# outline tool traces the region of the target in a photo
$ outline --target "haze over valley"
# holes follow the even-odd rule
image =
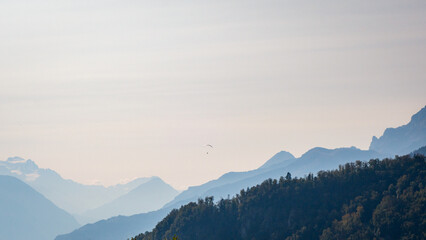
[[[320,1],[274,1],[217,0],[213,1],[55,0],[36,1],[2,0],[0,6],[0,240],[200,240],[233,239],[237,240],[416,239],[424,239],[426,226],[426,175],[426,1],[377,0],[368,2],[328,0]]]

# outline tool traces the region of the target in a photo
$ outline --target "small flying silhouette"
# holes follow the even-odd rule
[[[209,144],[207,144],[206,147],[210,147],[213,148],[213,146]],[[209,153],[207,150],[207,155]]]

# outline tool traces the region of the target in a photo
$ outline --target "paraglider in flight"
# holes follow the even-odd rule
[[[207,144],[206,147],[210,147],[213,148],[213,146],[209,144]],[[209,153],[207,150],[207,155]]]

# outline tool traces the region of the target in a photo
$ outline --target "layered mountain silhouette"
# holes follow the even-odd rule
[[[102,220],[92,224],[88,224],[70,233],[57,236],[55,240],[92,240],[108,240],[127,239],[140,233],[153,229],[157,223],[163,219],[172,209],[170,208],[163,208],[156,211],[128,216],[119,216],[110,218],[106,220]]]
[[[286,239],[317,239],[321,240],[340,239],[424,239],[426,231],[424,204],[426,193],[424,183],[426,179],[426,158],[422,155],[395,157],[395,159],[373,160],[366,162],[359,161],[342,165],[338,170],[317,172],[316,176],[310,174],[304,178],[292,179],[288,177],[277,180],[268,179],[261,184],[246,190],[241,190],[239,195],[231,199],[221,200],[215,204],[212,198],[201,199],[187,204],[177,210],[173,210],[150,232],[142,233],[131,239],[138,240],[157,240],[172,239],[175,235],[184,240],[205,240],[228,239],[236,240],[255,239],[279,240]]]
[[[412,116],[411,120],[408,124],[395,128],[388,128],[384,131],[383,135],[379,138],[374,136],[370,145],[370,149],[390,156],[399,155],[403,155],[408,153],[414,150],[426,145],[426,107],[425,107],[419,111],[419,112]]]
[[[69,232],[79,226],[76,220],[69,214],[56,206],[42,195],[20,180],[11,176],[0,176],[0,239],[9,240],[52,240],[56,235]]]
[[[204,198],[208,196],[212,196],[217,199],[232,197],[242,189],[254,186],[269,178],[276,179],[285,175],[288,171],[294,176],[300,177],[321,170],[335,169],[341,164],[348,162],[359,160],[368,160],[374,158],[381,158],[382,155],[374,151],[366,151],[353,147],[349,148],[341,148],[335,149],[315,148],[308,151],[299,158],[291,159],[286,161],[282,161],[276,164],[272,164],[268,167],[263,167],[271,161],[276,162],[276,156],[267,161],[265,165],[255,170],[244,172],[240,172],[228,173],[222,176],[218,179],[196,187],[192,187],[178,195],[175,199],[167,204],[166,207],[178,207],[189,202],[198,200],[198,198]]]
[[[240,190],[257,185],[269,178],[276,179],[284,175],[288,172],[297,177],[302,177],[310,173],[315,173],[321,170],[330,170],[338,168],[339,165],[358,160],[365,161],[372,159],[388,157],[396,153],[400,155],[408,154],[422,146],[426,146],[426,133],[424,129],[426,120],[425,107],[421,111],[413,116],[410,123],[394,130],[387,129],[381,138],[377,140],[373,140],[369,150],[362,150],[355,147],[345,148],[329,149],[317,147],[310,150],[298,158],[285,151],[278,153],[259,168],[251,171],[243,172],[231,172],[223,175],[219,178],[198,186],[190,187],[181,193],[174,199],[168,203],[160,210],[148,213],[134,215],[129,217],[113,218],[80,228],[70,234],[59,236],[56,240],[75,239],[104,239],[104,240],[121,238],[124,239],[131,237],[135,229],[128,228],[125,223],[131,218],[134,222],[145,223],[136,225],[140,232],[149,231],[158,222],[158,218],[165,217],[170,210],[208,196],[212,196],[217,200],[229,198],[240,192]],[[115,236],[111,239],[107,236]],[[102,227],[107,224],[108,228]],[[397,146],[399,143],[401,147]]]
[[[254,186],[269,178],[278,178],[285,175],[288,172],[294,172],[293,176],[303,176],[312,172],[328,168],[332,169],[337,168],[339,164],[343,164],[350,161],[363,160],[380,157],[381,155],[373,151],[365,151],[353,147],[351,148],[328,149],[322,148],[315,148],[309,151],[300,158],[288,158],[288,154],[282,152],[275,155],[258,169],[245,172],[233,172],[227,173],[215,180],[210,181],[202,185],[188,188],[188,190],[184,191],[160,210],[148,213],[139,214],[131,216],[133,221],[143,223],[136,226],[139,232],[143,232],[151,230],[159,220],[166,216],[171,209],[176,208],[204,197],[211,196],[218,200],[222,198],[225,199],[233,196],[238,193],[243,189]],[[125,239],[133,236],[136,229],[128,227],[127,223],[130,217],[122,217],[118,218],[113,218],[95,223],[76,230],[67,235],[58,236],[55,240],[88,239],[104,239],[102,240]],[[270,161],[275,164],[266,164]],[[100,226],[108,226],[108,228],[104,228]]]
[[[158,177],[146,178],[138,178],[126,184],[119,184],[114,186],[108,187],[97,185],[85,185],[69,180],[63,179],[59,174],[52,170],[40,168],[31,160],[25,160],[19,157],[8,158],[6,161],[0,161],[0,175],[7,175],[15,177],[25,182],[54,203],[59,207],[74,215],[80,224],[84,224],[119,215],[130,215],[155,210],[161,207],[161,205],[172,199],[177,195],[177,191],[170,186],[161,181]],[[146,192],[150,191],[157,182],[156,189],[157,189],[156,196],[161,196],[165,199],[154,199],[148,196]],[[123,198],[126,204],[113,205],[119,198]],[[96,209],[102,206],[107,206],[103,208],[105,212],[99,213]],[[108,206],[114,206],[114,210],[108,210]],[[150,182],[152,184],[145,185],[143,184]],[[148,188],[145,191],[144,186]],[[140,203],[144,204],[143,208]]]
[[[112,187],[106,188],[102,186],[90,185],[85,185],[69,180],[63,179],[59,174],[52,170],[39,168],[32,160],[25,160],[18,157],[9,158],[5,161],[0,161],[0,174],[5,175],[10,175],[18,178],[25,182],[44,195],[58,206],[73,214],[80,213],[102,205],[130,191],[139,185],[149,180],[149,178],[138,179],[126,185],[117,185]]]
[[[99,207],[88,211],[79,217],[82,221],[91,222],[101,219],[106,219],[112,216],[125,215],[132,215],[135,213],[143,213],[162,208],[161,207],[165,204],[173,199],[179,192],[158,177],[153,177],[148,181],[141,184],[127,193],[114,200]]]

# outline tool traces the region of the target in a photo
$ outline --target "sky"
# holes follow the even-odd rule
[[[92,0],[48,0],[44,1],[22,0],[2,0],[0,4],[0,160],[15,156],[34,160],[40,167],[53,169],[63,177],[87,184],[113,185],[139,177],[158,176],[178,189],[201,184],[229,171],[244,171],[256,168],[282,149],[298,157],[313,147],[337,148],[354,146],[367,150],[373,136],[380,136],[387,127],[395,127],[408,123],[411,116],[426,105],[426,2],[386,0],[370,1],[271,1],[224,0],[210,1],[184,0],[180,1]]]

